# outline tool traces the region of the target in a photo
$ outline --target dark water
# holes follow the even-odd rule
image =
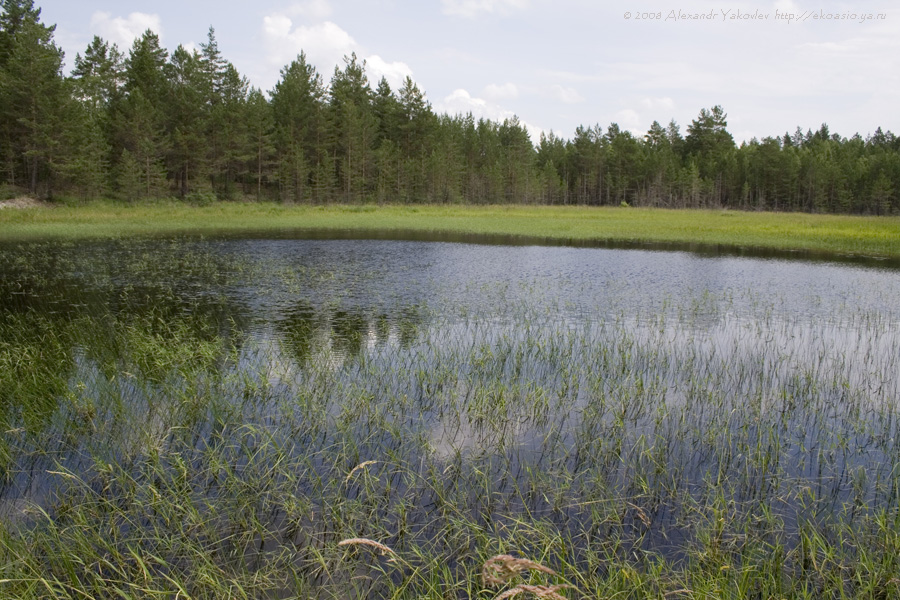
[[[199,460],[228,410],[237,423],[255,423],[288,443],[292,456],[311,456],[308,476],[341,481],[354,466],[368,460],[401,465],[414,476],[389,481],[384,520],[395,523],[394,501],[416,497],[416,509],[404,513],[417,537],[434,539],[448,526],[432,514],[440,502],[452,502],[487,528],[528,516],[576,531],[604,533],[598,507],[615,500],[619,525],[634,545],[676,556],[698,526],[691,515],[708,515],[720,501],[750,515],[764,507],[773,510],[787,533],[806,515],[839,514],[852,504],[862,513],[897,507],[900,406],[900,271],[883,263],[851,264],[654,250],[491,245],[390,240],[187,239],[6,246],[0,249],[0,324],[6,327],[2,384],[4,468],[0,508],[12,520],[26,501],[51,506],[60,480],[46,474],[60,467],[91,474],[97,459],[126,462],[147,452],[145,433],[171,444],[173,426],[192,431],[182,451],[188,463]],[[193,386],[214,400],[195,414],[155,408]],[[313,503],[328,504],[331,492],[303,476],[295,489]],[[74,427],[83,411],[91,429]],[[815,502],[800,502],[806,490],[815,490]],[[444,475],[422,484],[429,471]],[[208,362],[197,350],[210,345]],[[23,367],[16,356],[35,356]]]
[[[252,317],[261,322],[283,318],[303,302],[318,308],[329,304],[367,313],[401,314],[411,306],[427,306],[444,315],[466,310],[499,313],[518,303],[550,302],[561,314],[589,318],[598,312],[657,313],[703,301],[720,313],[752,315],[766,309],[781,318],[826,319],[845,311],[876,311],[892,321],[900,314],[896,300],[900,270],[875,259],[862,265],[768,258],[749,258],[680,252],[532,246],[506,246],[435,242],[352,240],[188,240],[91,243],[10,247],[0,249],[4,311],[54,301],[60,311],[83,304],[81,294],[94,295],[99,304],[115,303],[113,296],[123,289],[166,289],[174,294],[173,301],[181,304],[214,298],[227,304],[236,317]]]

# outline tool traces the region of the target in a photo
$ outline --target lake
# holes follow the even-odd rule
[[[198,570],[255,582],[267,596],[387,593],[386,589],[432,590],[435,571],[460,579],[493,553],[515,553],[590,577],[609,578],[626,564],[640,571],[657,564],[688,565],[713,557],[750,567],[779,556],[787,578],[803,576],[809,543],[844,545],[845,559],[858,561],[862,543],[844,544],[848,532],[882,535],[878,520],[897,513],[900,494],[900,270],[875,262],[843,263],[631,249],[490,245],[441,241],[180,238],[0,246],[0,509],[8,551],[27,552],[47,573],[68,572],[39,557],[91,547],[98,563],[137,569],[162,589],[182,579],[199,586]],[[349,551],[335,544],[345,538],[368,538],[390,546],[403,560]],[[138,568],[136,548],[160,559]],[[78,571],[76,588],[96,576]]]

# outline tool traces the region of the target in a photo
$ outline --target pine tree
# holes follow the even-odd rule
[[[399,116],[398,131],[404,162],[405,179],[408,183],[406,194],[408,199],[422,201],[427,198],[427,160],[433,149],[431,141],[433,137],[434,116],[424,94],[408,75],[398,93]]]
[[[222,103],[213,107],[211,120],[212,126],[220,132],[220,153],[212,163],[214,171],[220,183],[216,187],[217,193],[225,198],[230,197],[233,191],[232,185],[246,160],[255,154],[255,146],[251,137],[250,124],[246,114],[250,86],[246,77],[241,76],[233,64],[227,63],[222,83],[221,95]]]
[[[263,184],[268,175],[275,149],[273,142],[273,134],[275,125],[271,107],[265,97],[259,89],[254,88],[249,91],[245,115],[247,124],[249,145],[253,151],[247,161],[252,180],[255,184],[255,192],[257,201],[261,200]]]
[[[144,197],[162,197],[165,191],[166,172],[164,162],[170,146],[158,108],[145,98],[140,89],[136,89],[128,95],[116,117],[115,126],[120,144],[120,156],[125,156],[124,151],[128,151],[128,155],[141,169],[142,185],[138,188],[119,182],[119,189],[127,189],[126,198],[132,200]],[[132,173],[129,165],[128,173]]]
[[[225,94],[225,82],[226,72],[230,64],[222,55],[219,50],[214,28],[210,25],[207,36],[207,42],[200,44],[201,56],[200,60],[201,68],[205,76],[203,89],[201,91],[204,95],[206,102],[212,105],[221,102]]]
[[[70,93],[74,100],[67,111],[64,147],[68,150],[64,156],[60,167],[72,185],[83,198],[91,198],[105,195],[110,188],[114,132],[111,116],[112,107],[120,101],[124,79],[124,58],[115,45],[110,44],[95,36],[82,55],[76,53],[75,64],[69,82]]]
[[[402,137],[401,131],[402,109],[386,78],[382,77],[374,93],[372,101],[373,110],[377,123],[376,146],[374,160],[376,172],[375,197],[378,203],[406,199],[408,195],[403,172],[403,159],[401,155],[399,144]]]
[[[342,71],[336,67],[330,85],[328,111],[328,123],[330,146],[335,159],[343,200],[347,202],[359,202],[367,198],[374,178],[374,145],[377,135],[377,123],[372,104],[372,93],[365,71],[365,61],[359,61],[355,54],[345,58],[345,67]]]
[[[880,171],[872,184],[871,195],[871,203],[875,213],[879,215],[888,215],[894,213],[896,205],[895,191],[892,183],[884,171]]]
[[[733,138],[727,130],[727,116],[721,106],[716,105],[710,110],[702,109],[699,115],[688,128],[688,135],[685,141],[685,151],[697,164],[701,178],[706,180],[712,188],[711,201],[716,205],[723,206],[726,195],[728,169],[735,146]]]
[[[167,51],[161,47],[158,35],[148,28],[141,37],[135,40],[126,61],[125,79],[124,90],[128,94],[140,91],[144,98],[158,110],[162,110],[169,97],[168,75],[166,66],[168,57]]]
[[[119,182],[119,187],[130,200],[141,196],[158,197],[164,195],[166,177],[165,160],[171,148],[171,138],[169,133],[177,127],[174,115],[169,110],[173,97],[169,68],[167,62],[168,54],[160,45],[158,36],[148,29],[140,38],[136,39],[129,53],[124,74],[123,99],[115,104],[113,125],[116,132],[116,148],[120,157],[126,156],[141,168],[141,184],[139,188]],[[117,169],[120,173],[133,171],[129,169]]]
[[[677,126],[672,122],[668,128],[663,128],[658,121],[654,121],[645,137],[645,166],[646,170],[645,187],[643,193],[646,204],[653,206],[671,206],[674,201],[673,191],[679,167],[679,160],[673,142],[677,137],[672,133],[677,133]]]
[[[108,132],[106,112],[102,110],[93,110],[91,105],[71,99],[66,103],[64,117],[65,126],[62,132],[63,146],[65,150],[60,157],[58,168],[71,189],[75,189],[82,198],[93,198],[105,196],[109,190],[111,178],[110,165],[111,146],[108,140]]]
[[[45,183],[48,195],[59,156],[64,125],[63,114],[69,97],[62,76],[63,51],[53,41],[54,26],[45,26],[40,21],[40,9],[35,9],[31,0],[2,0],[0,19],[0,146],[5,165],[6,181],[14,185],[26,185],[32,194],[37,194],[39,183]]]
[[[84,55],[76,54],[74,66],[71,77],[74,83],[74,90],[78,100],[87,106],[91,112],[99,116],[107,111],[111,103],[120,95],[124,79],[124,57],[115,44],[111,45],[95,35],[93,39],[86,49]]]
[[[570,180],[574,202],[581,204],[598,204],[602,202],[605,154],[601,143],[602,139],[602,128],[598,125],[588,128],[581,126],[576,128],[575,136],[568,146],[568,159],[571,165],[572,178]]]
[[[538,146],[536,150],[536,166],[540,170],[541,194],[544,204],[564,204],[568,203],[567,184],[568,176],[565,141],[552,131],[548,133],[541,133]]]
[[[207,43],[201,44],[200,65],[202,76],[199,83],[206,114],[204,136],[206,140],[207,158],[210,174],[210,181],[218,196],[226,198],[233,194],[233,184],[242,166],[254,152],[249,130],[250,125],[245,119],[244,113],[250,84],[220,52],[212,25],[208,30]]]
[[[306,55],[302,53],[281,71],[281,78],[271,93],[271,106],[274,123],[274,138],[279,184],[283,198],[295,201],[303,201],[312,197],[323,201],[330,193],[330,184],[322,185],[328,178],[323,171],[323,164],[327,159],[324,152],[323,107],[325,92],[321,77],[313,66],[306,62]],[[313,180],[319,182],[319,186],[312,186]]]
[[[386,78],[382,77],[374,93],[372,103],[375,116],[378,122],[378,141],[387,139],[395,143],[399,143],[400,133],[401,107]]]
[[[527,131],[515,115],[502,123],[498,131],[501,150],[501,161],[504,180],[502,200],[508,203],[515,203],[530,202],[537,187],[533,180],[534,174],[534,149]]]
[[[171,151],[169,155],[169,170],[174,173],[177,187],[182,198],[195,191],[206,191],[207,177],[209,173],[209,163],[207,151],[209,139],[210,108],[206,101],[205,87],[208,82],[200,55],[197,51],[189,52],[180,45],[172,54],[169,66],[171,93],[171,100],[167,114],[168,127],[171,132]]]
[[[0,0],[0,69],[4,69],[11,55],[16,44],[16,35],[29,23],[40,23],[41,9],[34,6],[33,0]],[[49,28],[52,33],[56,26]]]

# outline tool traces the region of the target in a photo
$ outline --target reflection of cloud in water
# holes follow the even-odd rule
[[[401,340],[400,332],[396,326],[390,326],[386,331],[375,322],[370,322],[364,340],[364,346],[367,351],[372,351],[382,345],[398,346]]]
[[[482,426],[476,426],[464,415],[453,415],[447,414],[443,419],[439,419],[430,425],[427,434],[427,439],[429,446],[439,460],[446,460],[457,454],[466,455],[478,448],[483,448],[487,445],[494,445],[485,443],[485,436],[492,434]]]
[[[473,391],[467,388],[465,383],[461,382],[456,387],[456,399],[450,402],[454,406],[433,415],[425,421],[425,437],[429,447],[438,460],[446,460],[458,454],[463,456],[504,451],[529,445],[533,426],[526,420],[508,416],[504,413],[500,418],[484,415],[472,416],[479,410],[471,408],[471,399],[465,399]]]
[[[299,359],[292,351],[293,349],[278,332],[269,328],[264,331],[257,331],[253,338],[242,347],[238,360],[238,371],[255,378],[255,382],[273,385],[293,385],[304,372],[303,367],[298,363],[302,361],[314,366],[319,370],[335,373],[343,364],[346,356],[334,351],[331,338],[322,332],[317,332],[311,336],[310,348]]]

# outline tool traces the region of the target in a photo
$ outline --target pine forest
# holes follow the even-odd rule
[[[641,137],[614,124],[578,127],[569,139],[550,132],[533,141],[517,117],[498,122],[463,114],[437,114],[411,78],[393,90],[385,79],[369,81],[365,62],[352,54],[328,76],[318,72],[302,53],[282,69],[274,90],[257,90],[220,52],[212,26],[199,50],[162,48],[159,37],[149,29],[126,50],[97,37],[75,57],[70,74],[65,76],[64,54],[54,40],[55,26],[42,23],[39,8],[30,0],[2,0],[0,19],[0,198],[24,194],[49,199],[113,198],[129,202],[174,197],[193,202],[224,200],[262,200],[292,203],[413,203],[621,205],[884,215],[900,213],[900,138],[888,131],[844,137],[823,124],[816,131],[801,129],[737,144],[727,129],[727,114],[721,106],[705,107],[684,130],[673,120],[654,123]]]

